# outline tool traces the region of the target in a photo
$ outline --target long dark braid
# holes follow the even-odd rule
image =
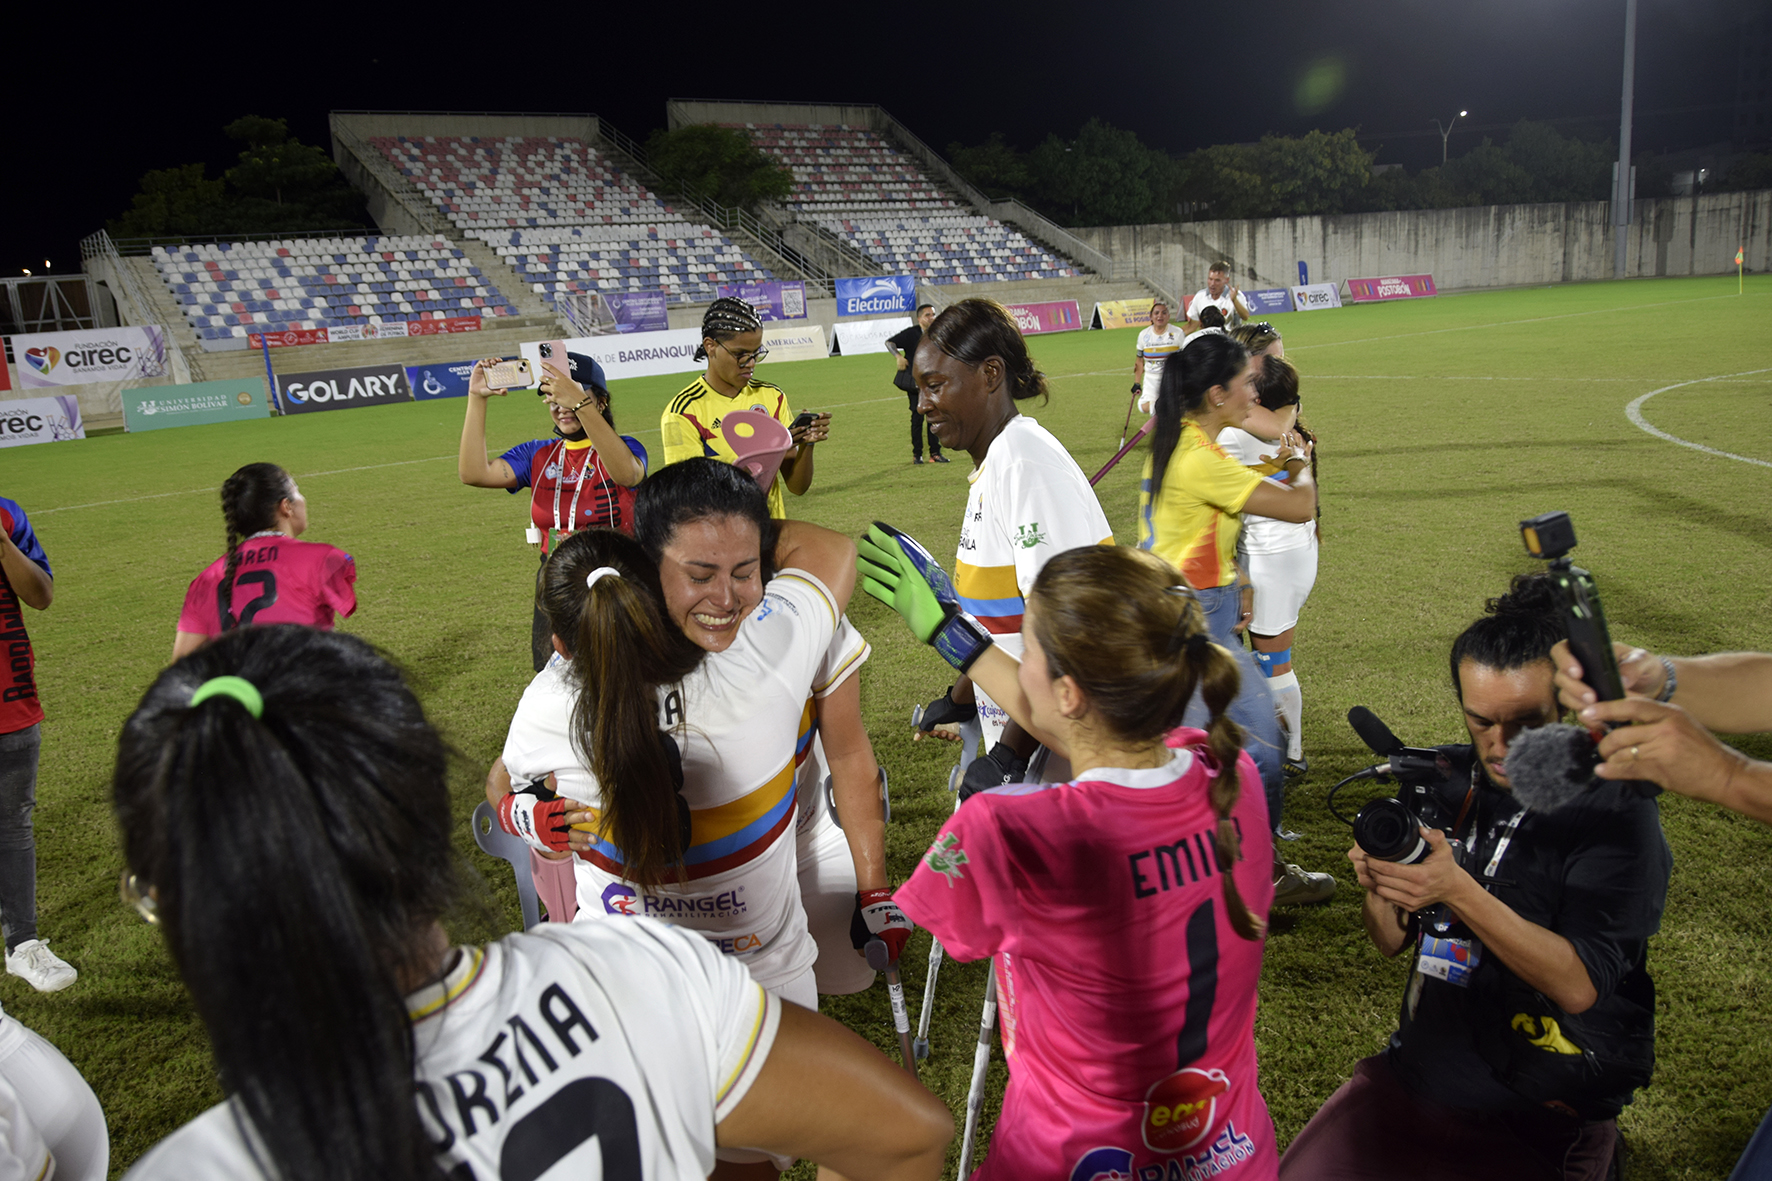
[[[221,632],[231,631],[236,625],[230,608],[239,559],[240,542],[254,534],[274,527],[279,505],[295,493],[294,482],[284,469],[272,463],[253,463],[240,468],[225,481],[221,490],[222,509],[227,531],[227,552],[224,573],[217,590],[218,612]]]
[[[744,300],[732,297],[723,297],[712,302],[704,316],[701,328],[702,338],[722,342],[751,331],[761,331],[762,322],[754,307]],[[697,362],[705,361],[708,355],[704,344],[698,346],[693,358]]]

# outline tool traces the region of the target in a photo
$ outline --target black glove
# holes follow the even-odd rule
[[[1131,387],[1130,392],[1135,395],[1142,392],[1142,383],[1134,383]]]
[[[954,702],[951,697],[952,685],[948,690],[925,706],[917,728],[927,732],[942,724],[961,724],[974,720],[977,716],[976,704],[962,704]]]
[[[959,798],[963,802],[977,792],[1021,781],[1027,771],[1029,760],[1020,756],[1006,744],[999,742],[985,755],[976,759],[968,766],[959,786]]]

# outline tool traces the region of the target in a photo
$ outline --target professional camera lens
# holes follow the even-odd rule
[[[1420,833],[1417,819],[1407,806],[1395,798],[1381,798],[1369,802],[1362,807],[1354,819],[1353,832],[1357,844],[1369,857],[1399,864],[1415,864],[1427,856],[1429,848]]]

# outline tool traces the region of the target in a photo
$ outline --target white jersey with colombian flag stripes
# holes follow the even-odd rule
[[[753,1084],[779,1029],[780,1002],[763,991],[740,965],[710,950],[703,941],[657,922],[545,925],[485,946],[457,948],[458,960],[442,981],[408,997],[416,1055],[416,1104],[442,1173],[482,1179],[577,1175],[669,1181],[702,1181],[715,1166],[715,1125],[735,1108]],[[134,1181],[232,1181],[266,1178],[262,1142],[248,1141],[231,1100],[213,1107],[149,1151],[127,1175]]]
[[[955,583],[963,609],[975,617],[1006,650],[1019,657],[1022,651],[1021,627],[1026,595],[1041,568],[1053,555],[1082,546],[1114,543],[1113,535],[1091,486],[1072,457],[1052,434],[1025,414],[1012,418],[988,449],[985,461],[969,474],[970,490],[958,548]],[[979,690],[980,721],[987,743],[999,741],[1008,715]]]
[[[1136,344],[1137,356],[1143,360],[1144,366],[1140,380],[1141,390],[1138,403],[1142,412],[1150,413],[1154,407],[1160,381],[1166,362],[1180,351],[1185,334],[1179,326],[1170,323],[1161,334],[1149,325],[1140,331]]]
[[[604,840],[575,860],[579,921],[613,915],[644,915],[698,930],[725,953],[741,959],[765,988],[776,989],[804,973],[816,958],[798,892],[794,841],[796,742],[804,708],[839,618],[831,594],[817,578],[803,571],[784,570],[771,580],[757,609],[740,624],[738,635],[724,652],[710,653],[681,684],[659,689],[659,727],[673,736],[681,752],[691,824],[691,843],[685,854],[686,882],[642,889],[622,878],[622,852]],[[561,795],[597,808],[602,798],[597,782],[572,748],[570,717],[577,690],[565,661],[555,661],[536,676],[522,698],[507,737],[503,758],[514,782],[531,782],[555,773]]]

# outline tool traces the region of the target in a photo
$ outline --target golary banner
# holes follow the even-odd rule
[[[288,414],[314,412],[411,401],[412,397],[404,368],[396,364],[383,365],[293,374],[278,375],[283,413]]]
[[[121,394],[127,432],[134,432],[253,418],[264,418],[268,414],[262,377],[229,380],[124,390]]]
[[[1349,302],[1370,302],[1384,300],[1429,297],[1437,294],[1431,274],[1350,279],[1344,281],[1347,288]]]
[[[86,438],[77,398],[72,395],[57,395],[49,397],[0,401],[0,448]]]
[[[166,354],[163,330],[157,326],[122,327],[17,335],[11,337],[22,388],[39,388],[121,381],[165,374]]]
[[[1080,330],[1084,327],[1076,300],[1007,304],[1007,309],[1024,335],[1029,335]]]
[[[1135,327],[1141,328],[1150,325],[1153,298],[1126,300],[1100,301],[1095,304],[1090,328],[1105,330]]]

